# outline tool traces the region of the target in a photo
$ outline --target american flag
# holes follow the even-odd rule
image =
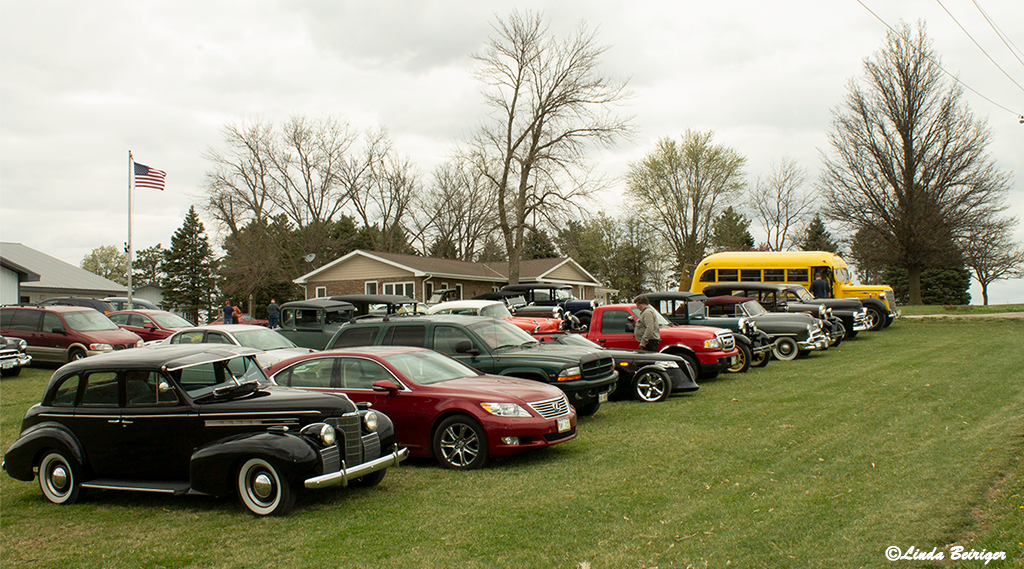
[[[165,186],[165,182],[166,172],[140,164],[134,163],[135,188],[142,187],[155,189],[163,191]]]

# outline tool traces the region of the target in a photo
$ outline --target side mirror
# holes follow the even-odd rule
[[[166,393],[171,391],[171,388],[169,384],[165,382],[160,382],[158,385],[158,391],[161,393]]]
[[[399,390],[398,386],[391,380],[380,380],[372,383],[372,388],[374,391],[387,392],[389,396],[395,396],[398,394]]]
[[[635,330],[635,325],[631,322],[627,322],[625,326],[626,333],[627,332],[634,332]]]
[[[456,353],[467,353],[473,355],[480,354],[479,350],[474,347],[472,343],[468,340],[461,340],[456,343],[455,348]]]
[[[66,335],[66,331],[65,328],[61,327],[55,327],[51,329],[51,333],[57,334]]]

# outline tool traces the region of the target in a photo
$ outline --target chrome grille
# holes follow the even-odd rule
[[[719,339],[721,346],[721,350],[727,351],[733,349],[735,345],[735,340],[733,334],[730,332],[720,332],[715,334]]]
[[[350,413],[340,417],[335,417],[329,418],[326,422],[336,429],[339,440],[337,445],[344,448],[344,460],[347,465],[352,465],[361,464],[363,460],[361,434],[361,421],[358,413]]]
[[[378,433],[374,432],[362,437],[362,442],[364,451],[364,455],[366,462],[381,457],[380,446],[380,441]]]
[[[320,452],[323,465],[323,473],[336,472],[340,470],[341,466],[340,452],[337,444],[320,449]]]
[[[569,404],[567,399],[564,394],[559,397],[547,400],[527,403],[531,408],[544,418],[552,418],[567,414],[569,411]]]
[[[583,362],[581,366],[582,375],[583,379],[596,379],[608,376],[614,371],[614,360],[610,357],[602,357],[587,362]]]

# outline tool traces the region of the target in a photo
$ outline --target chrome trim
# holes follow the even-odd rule
[[[340,484],[347,486],[349,481],[394,466],[398,466],[400,462],[408,458],[409,452],[408,448],[397,449],[397,444],[395,450],[387,455],[371,461],[346,469],[343,461],[340,471],[325,474],[304,480],[304,486],[310,489],[323,488]]]

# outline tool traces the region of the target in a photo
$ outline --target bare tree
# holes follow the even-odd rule
[[[688,130],[680,142],[667,138],[659,140],[655,149],[639,162],[631,165],[627,177],[627,195],[636,203],[638,208],[649,211],[647,218],[651,230],[659,233],[670,246],[675,256],[678,270],[684,271],[687,265],[694,265],[704,257],[710,242],[713,223],[725,206],[741,192],[744,186],[743,167],[746,159],[733,149],[722,145],[713,144],[713,132],[700,132]]]
[[[609,145],[629,132],[628,121],[616,117],[609,108],[625,99],[625,83],[611,80],[598,73],[598,62],[606,48],[597,45],[595,35],[582,24],[572,36],[562,41],[551,38],[540,14],[514,11],[506,20],[499,19],[494,27],[497,36],[489,41],[483,54],[474,56],[480,66],[475,75],[488,87],[485,93],[487,103],[493,110],[488,122],[481,127],[474,141],[487,177],[494,188],[500,228],[509,258],[509,281],[518,282],[524,233],[533,215],[551,216],[556,206],[581,208],[594,189],[581,167],[587,147],[591,144]]]
[[[973,277],[981,286],[984,305],[989,305],[988,286],[994,282],[1012,278],[1024,278],[1024,246],[1013,241],[1012,231],[1017,222],[1016,218],[1004,218],[993,220],[973,228],[962,242],[962,251],[965,264],[973,273]]]
[[[468,261],[473,261],[481,251],[485,240],[497,227],[497,214],[492,186],[488,184],[481,171],[464,155],[458,155],[435,168],[431,190],[421,195],[417,201],[417,210],[421,213],[416,220],[416,229],[423,242],[422,250],[429,256]]]
[[[270,216],[273,205],[272,199],[274,181],[272,175],[273,157],[276,152],[273,128],[269,122],[259,119],[244,119],[238,123],[225,125],[222,130],[224,150],[209,148],[203,156],[213,163],[213,169],[206,173],[204,185],[208,198],[205,209],[207,213],[234,233],[251,219],[263,224]]]
[[[813,195],[802,190],[807,172],[791,159],[784,157],[778,162],[772,164],[769,175],[758,177],[750,196],[751,204],[767,236],[767,243],[774,251],[784,251],[792,242],[794,237],[790,233],[806,220],[813,211],[814,204]]]
[[[283,125],[280,146],[268,156],[273,166],[270,172],[273,183],[271,197],[275,203],[299,229],[328,224],[341,212],[348,196],[341,184],[341,177],[346,157],[357,138],[346,123],[331,117],[314,120],[301,116],[293,116]]]
[[[385,129],[367,132],[361,155],[353,154],[346,159],[341,177],[347,199],[366,228],[376,228],[369,235],[372,249],[381,251],[404,252],[407,248],[408,235],[405,223],[410,219],[408,212],[414,196],[419,191],[419,176],[410,162],[396,153]]]
[[[983,120],[977,120],[961,100],[962,90],[956,85],[948,86],[922,24],[914,34],[906,23],[888,34],[884,47],[865,63],[865,84],[851,81],[844,107],[834,110],[829,142],[834,154],[823,156],[825,169],[820,183],[828,205],[825,214],[856,232],[864,230],[881,241],[878,248],[886,256],[873,262],[892,263],[908,270],[910,304],[921,304],[921,271],[947,258],[957,242],[1005,209],[1003,202],[1010,177],[997,169],[985,150],[991,137]]]

